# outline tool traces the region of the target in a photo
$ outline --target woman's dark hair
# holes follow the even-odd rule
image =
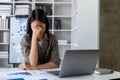
[[[29,15],[27,21],[27,34],[31,35],[29,36],[32,37],[32,33],[31,24],[34,20],[37,20],[41,22],[46,24],[45,33],[47,33],[49,36],[49,24],[48,19],[45,12],[41,9],[36,9],[32,11]]]

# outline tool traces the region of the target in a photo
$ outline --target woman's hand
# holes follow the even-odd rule
[[[18,68],[25,70],[31,70],[35,69],[35,68],[28,64],[24,62],[24,63],[19,64]]]
[[[44,33],[42,28],[41,27],[37,27],[33,29],[33,37],[39,40],[42,40],[43,36]]]
[[[44,23],[40,23],[40,22],[36,20],[31,23],[31,27],[33,32],[32,37],[33,37],[39,40],[42,40],[45,30],[45,24]]]

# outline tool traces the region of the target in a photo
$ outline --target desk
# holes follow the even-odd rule
[[[43,78],[45,78],[49,80],[108,80],[114,78],[120,78],[120,72],[113,71],[115,72],[111,74],[101,75],[99,75],[95,74],[83,76],[70,77],[62,78],[58,78],[58,77],[51,74],[44,72],[46,73],[42,73],[39,75],[32,76],[34,75],[31,76],[31,75],[27,77],[23,76],[21,77],[26,77],[23,79],[28,80],[39,80]],[[22,70],[17,68],[1,68],[0,71],[0,80],[6,80],[9,78],[5,76],[1,73],[6,73],[14,71],[18,71],[16,72],[20,71],[24,71],[26,70]],[[49,69],[45,70],[42,71],[45,71],[56,70],[54,69]]]

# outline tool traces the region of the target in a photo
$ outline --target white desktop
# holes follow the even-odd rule
[[[11,79],[20,80],[108,80],[118,78],[120,78],[120,72],[114,71],[113,73],[109,74],[100,75],[96,74],[89,75],[79,76],[70,77],[60,78],[57,76],[47,73],[46,71],[52,71],[57,69],[49,69],[37,70],[30,71],[18,69],[19,68],[2,68],[0,69],[0,73],[1,77],[0,75],[0,80],[13,80]],[[10,75],[8,74],[14,73],[18,73],[19,72],[29,72],[33,75]],[[33,72],[33,71],[36,73],[32,73]]]

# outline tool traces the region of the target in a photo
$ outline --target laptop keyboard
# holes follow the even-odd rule
[[[47,71],[48,73],[53,74],[58,76],[60,71]]]

